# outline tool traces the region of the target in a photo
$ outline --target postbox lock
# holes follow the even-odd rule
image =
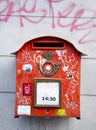
[[[40,64],[38,64],[38,68],[41,73],[45,76],[51,76],[57,73],[60,67],[61,63],[60,62],[54,63],[53,63],[49,61],[47,62],[45,62],[40,68]]]

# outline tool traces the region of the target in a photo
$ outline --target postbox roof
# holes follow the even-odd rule
[[[52,46],[52,43],[51,42],[53,42],[56,43],[54,45],[57,44],[58,41],[60,41],[62,43],[62,41],[68,42],[67,43],[71,44],[74,47],[75,50],[78,51],[79,53],[81,53],[82,56],[87,56],[87,54],[85,54],[79,50],[77,49],[75,45],[70,42],[64,39],[61,38],[58,38],[58,37],[53,37],[53,36],[44,36],[44,37],[38,37],[38,38],[36,38],[24,43],[18,50],[10,54],[15,54],[16,55],[21,49],[26,44],[30,42],[36,41],[35,43],[37,43],[39,45],[41,44],[41,42],[38,42],[38,41],[41,41],[46,39],[47,42],[47,38],[49,40],[48,45],[50,43],[51,46]],[[60,43],[58,43],[59,46],[58,46],[58,48],[56,48],[56,46],[54,46],[54,49],[60,49],[61,48],[62,44],[60,45]],[[42,42],[42,45],[41,46],[44,45],[45,43]],[[44,49],[44,47],[41,47],[42,49]],[[52,41],[50,42],[50,41]],[[34,44],[34,45],[36,45]],[[36,46],[35,46],[36,47]],[[50,48],[51,48],[51,47]],[[59,47],[60,47],[60,48]],[[36,49],[36,48],[35,49]],[[37,49],[38,49],[38,48]],[[63,49],[64,49],[64,48]]]

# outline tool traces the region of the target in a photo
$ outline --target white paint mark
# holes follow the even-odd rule
[[[63,69],[64,72],[68,71],[68,66],[64,66]]]
[[[56,50],[57,55],[60,57],[68,52],[66,51],[68,50]]]
[[[73,110],[77,108],[79,106],[73,101],[68,101],[67,99],[66,103],[64,100],[64,103],[67,109],[72,108],[70,109],[74,109]]]

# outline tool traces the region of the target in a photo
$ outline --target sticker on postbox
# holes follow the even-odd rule
[[[23,106],[19,105],[18,108],[18,114],[23,115],[23,114],[28,115],[30,115],[31,107],[29,106]]]
[[[32,95],[32,84],[30,83],[23,83],[23,94],[24,96],[28,96]]]

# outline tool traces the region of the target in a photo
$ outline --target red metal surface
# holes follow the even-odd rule
[[[70,43],[61,39],[53,37],[41,37],[28,42],[17,52],[16,53],[16,103],[15,116],[34,116],[53,117],[80,117],[80,69],[81,53]],[[44,79],[48,80],[53,79],[57,79],[61,81],[62,82],[61,87],[61,96],[60,94],[61,106],[59,107],[37,107],[34,105],[35,91],[35,79]],[[60,64],[57,70],[56,69],[56,63]],[[44,57],[44,53],[45,55],[47,52],[47,58]],[[50,57],[50,53],[55,56],[51,57],[53,56]]]

